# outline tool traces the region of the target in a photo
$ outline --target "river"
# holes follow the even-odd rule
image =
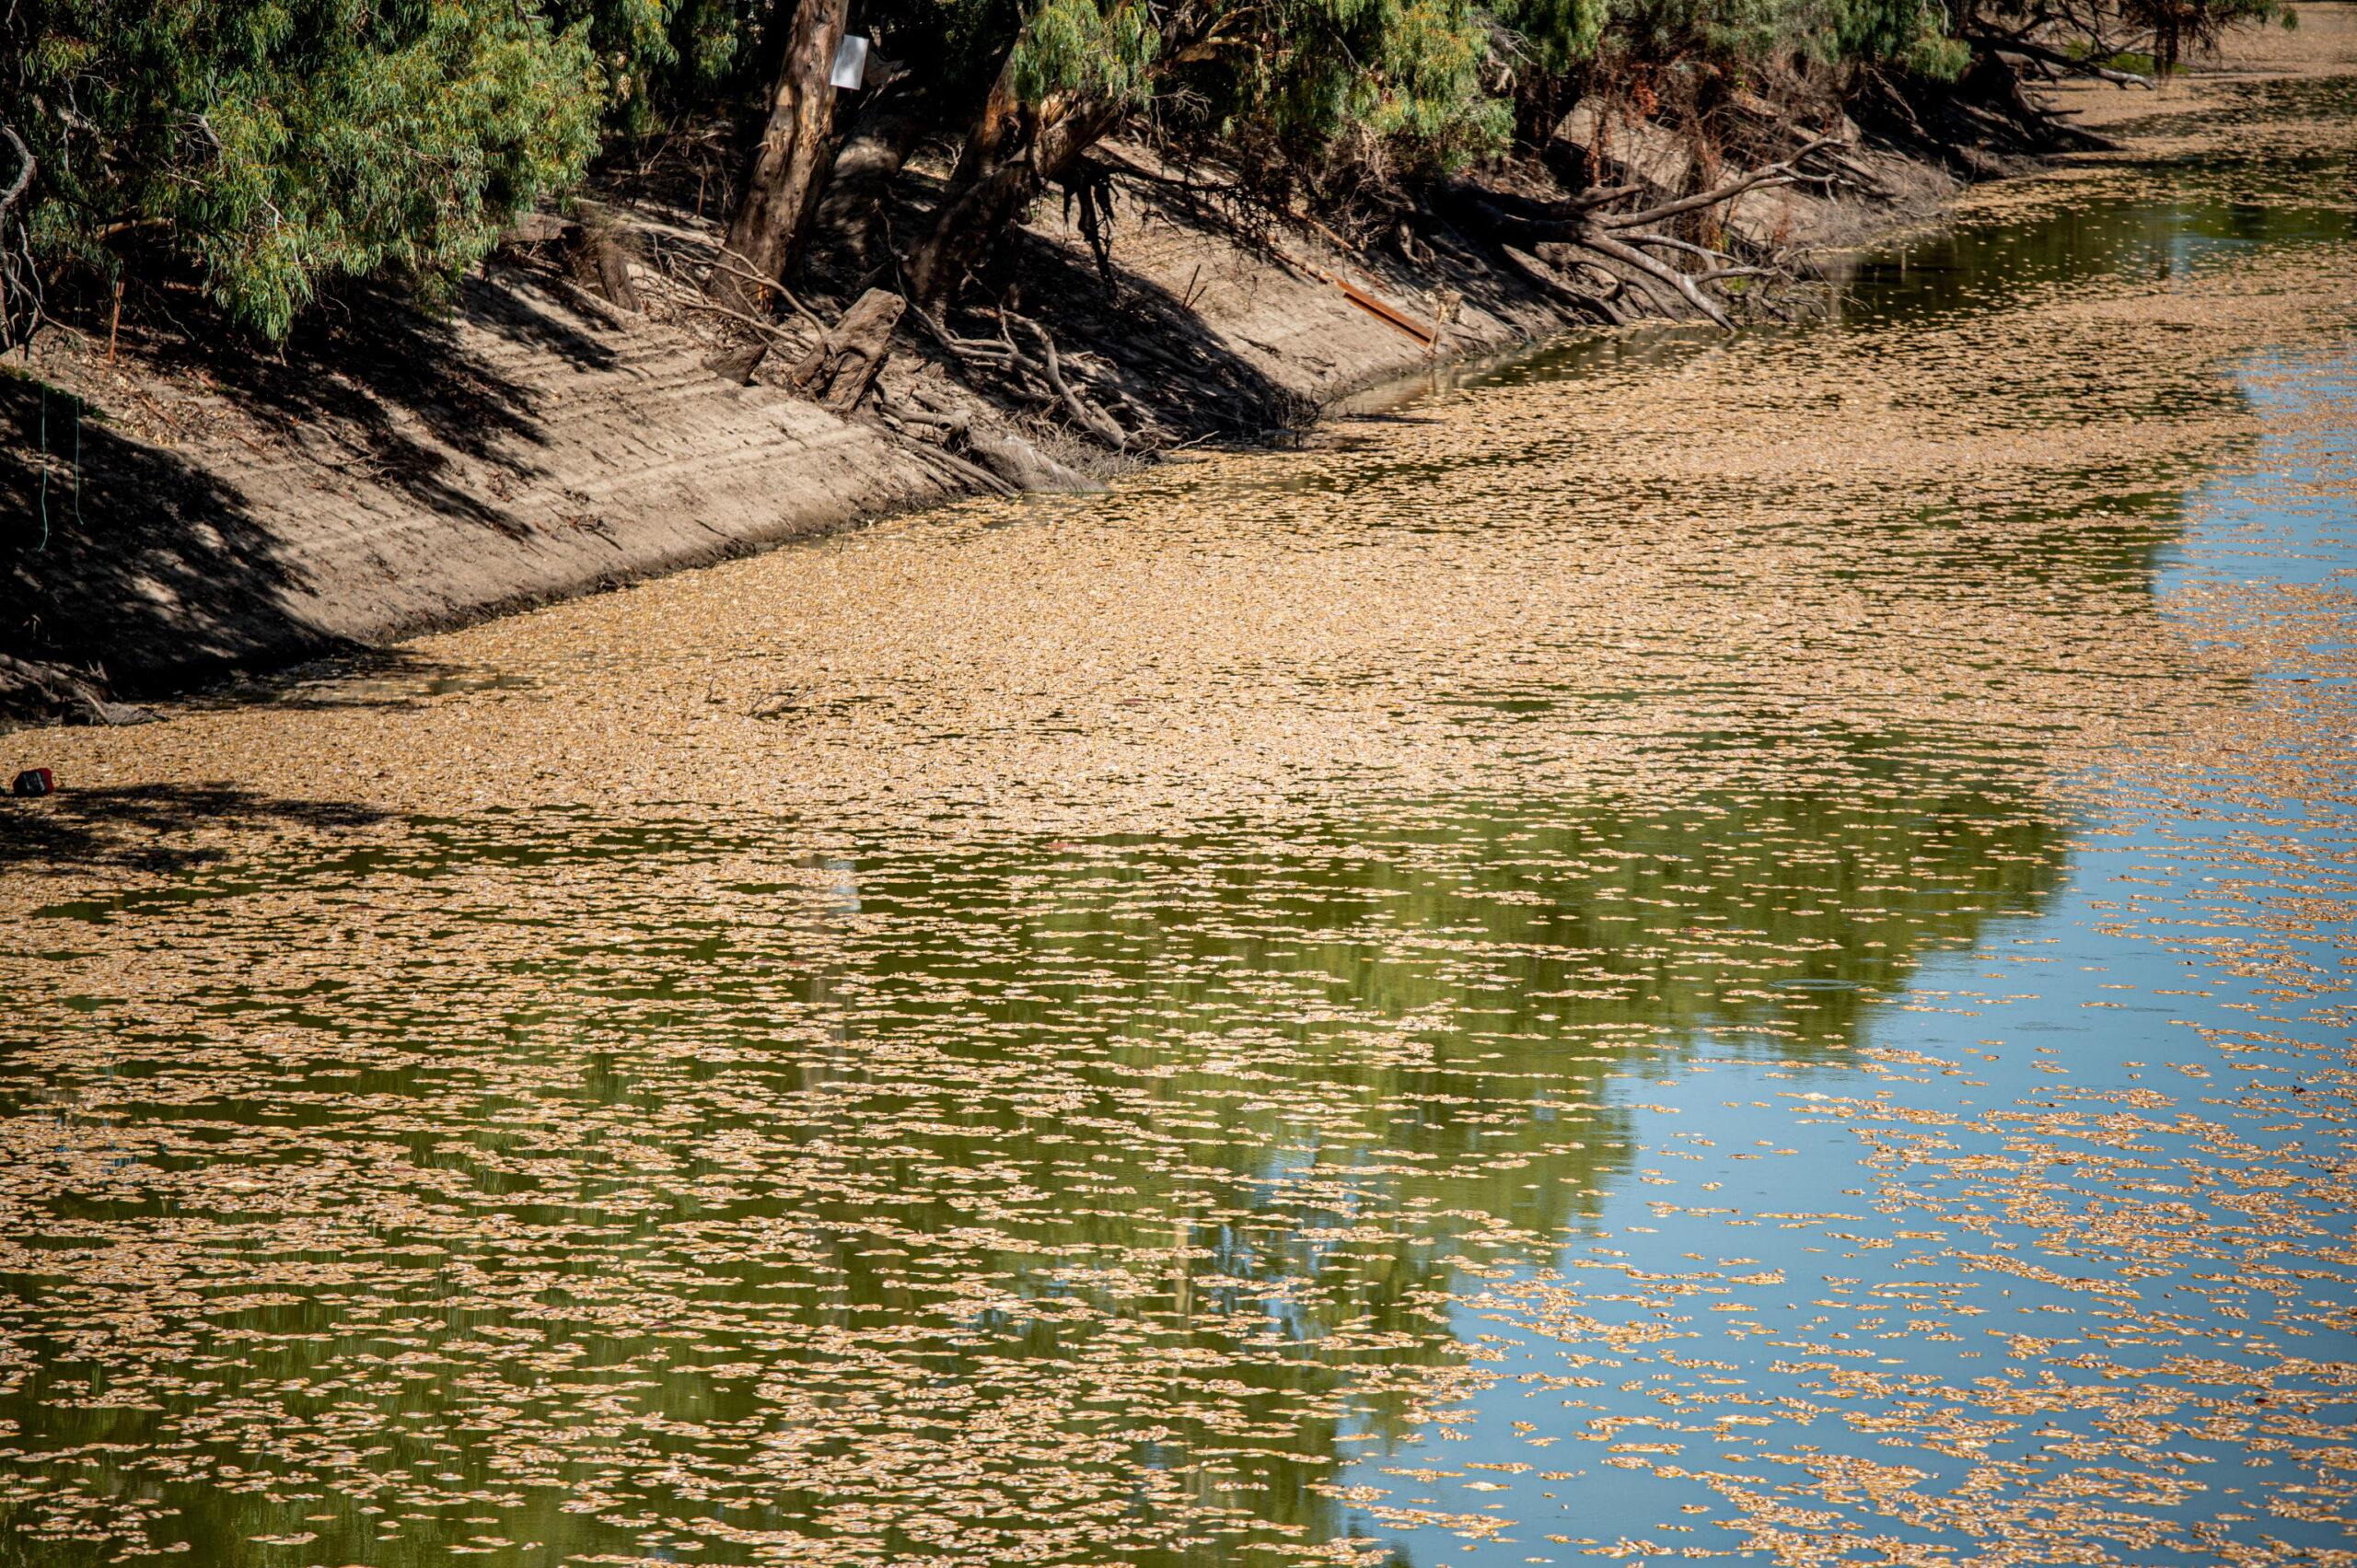
[[[135,730],[0,736],[0,762],[55,766],[64,792],[0,813],[11,949],[0,967],[0,1563],[2267,1563],[2357,1561],[2357,1149],[2351,1146],[2352,581],[2357,581],[2357,99],[2347,78],[2223,87],[2134,159],[2104,158],[1973,196],[1952,227],[1861,260],[1829,320],[1783,330],[1599,335],[1360,406],[1295,450],[1209,453],[1092,496],[975,504],[522,616],[196,703]]]

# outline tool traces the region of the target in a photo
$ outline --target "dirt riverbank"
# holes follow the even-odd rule
[[[740,388],[706,368],[714,333],[667,285],[666,256],[698,238],[678,213],[644,204],[620,209],[640,285],[640,309],[622,310],[553,270],[498,260],[468,281],[452,317],[430,320],[391,301],[353,295],[317,313],[278,355],[172,324],[118,342],[53,331],[0,382],[0,511],[11,519],[0,571],[0,656],[97,670],[119,694],[157,695],[212,677],[393,640],[954,499],[1003,481],[873,412],[842,419],[761,379]],[[1187,443],[1247,438],[1299,426],[1340,396],[1452,359],[1492,354],[1572,325],[1563,306],[1507,273],[1434,251],[1424,267],[1358,258],[1308,227],[1246,234],[1141,180],[1132,190],[1104,278],[1081,237],[1048,203],[1029,233],[1028,308],[1070,343],[1120,342],[1152,420]],[[1827,201],[1783,192],[1748,219],[1789,246],[1837,248],[1929,219],[1956,183],[1928,164],[1872,151],[1879,196]],[[1133,462],[1068,437],[1057,411],[1001,407],[965,390],[940,364],[903,352],[886,372],[887,406],[936,406],[1089,477]],[[2311,6],[2298,32],[2252,37],[2230,64],[2242,74],[2330,69],[2351,58],[2351,6]],[[2208,88],[2201,77],[2154,92],[2068,89],[2084,123],[2139,121],[2199,108]]]

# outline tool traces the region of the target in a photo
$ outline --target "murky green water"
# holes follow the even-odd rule
[[[1572,1562],[2349,1562],[2357,1361],[2349,997],[2352,349],[2345,92],[2307,86],[2247,92],[2231,144],[2040,198],[1860,269],[1840,322],[1728,344],[1652,339],[1576,347],[1354,425],[1326,449],[1220,459],[1095,501],[979,512],[436,641],[399,667],[67,747],[69,794],[0,819],[17,949],[1,972],[0,1562],[79,1565],[159,1551],[203,1563]],[[1811,426],[1846,398],[1882,415]]]

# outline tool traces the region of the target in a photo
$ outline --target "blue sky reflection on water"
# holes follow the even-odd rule
[[[2357,1210],[2306,1214],[2326,1234],[2292,1272],[2220,1287],[2236,1261],[2200,1249],[2177,1260],[2040,1247],[2041,1230],[1904,1157],[1915,1118],[1935,1124],[1950,1164],[2019,1147],[2029,1107],[2099,1115],[2189,1083],[2250,1091],[2223,1119],[2245,1164],[2333,1167],[2311,1121],[2290,1119],[2297,1065],[2217,1046],[2258,1028],[2275,1044],[2336,1061],[2352,1038],[2347,1007],[2316,1003],[2348,969],[2349,922],[2265,921],[2270,964],[2234,961],[2239,940],[2272,895],[2357,887],[2342,873],[2357,828],[2346,800],[2250,797],[2233,762],[2221,762],[2236,800],[2212,805],[2100,775],[2084,781],[2065,876],[2041,907],[1991,918],[1969,951],[1928,954],[1898,993],[1865,1014],[1856,1062],[1790,1062],[1773,1047],[1666,1054],[1613,1081],[1637,1156],[1555,1261],[1590,1330],[1556,1336],[1533,1328],[1527,1268],[1462,1281],[1454,1330],[1492,1379],[1425,1439],[1385,1450],[1374,1441],[1338,1482],[1353,1533],[1393,1543],[1414,1562],[1666,1561],[1684,1549],[1776,1548],[1725,1502],[1791,1487],[1817,1551],[1875,1537],[1876,1552],[2019,1551],[2049,1509],[1984,1509],[1978,1499],[2094,1458],[2130,1477],[2131,1519],[2084,1527],[2122,1562],[2187,1562],[2186,1542],[2266,1539],[2293,1558],[2347,1551],[2347,1522],[2279,1516],[2268,1503],[2308,1489],[2320,1451],[2172,1429],[2165,1443],[2138,1423],[2255,1398],[2177,1376],[2183,1356],[2248,1368],[2254,1388],[2271,1388],[2282,1354],[2322,1365],[2279,1394],[2326,1430],[2357,1421],[2357,1399],[2331,1365],[2357,1363]],[[2315,424],[2351,406],[2357,355],[2346,348],[2253,360],[2235,379],[2260,427],[2254,447],[2187,497],[2181,535],[2161,552],[2154,591],[2165,608],[2189,589],[2238,590],[2263,623],[2272,586],[2327,589],[2357,571],[2357,512],[2323,467],[2349,451],[2315,442]],[[2089,1314],[2145,1318],[2136,1333],[2105,1335],[2100,1365],[2041,1374],[2098,1390],[2088,1410],[2008,1420],[1956,1395],[2014,1354],[2068,1355]],[[2235,1219],[2183,1178],[2217,1156],[2182,1115],[2135,1129],[2139,1167],[2200,1225]],[[2056,1143],[2051,1199],[2100,1212],[2119,1170]],[[1897,1423],[1833,1368],[1888,1376],[1922,1419]],[[2328,612],[2278,653],[2346,653],[2345,621]],[[1826,1512],[1826,1480],[1840,1459],[1893,1467],[1844,1490],[1849,1505]],[[2255,671],[2253,699],[2319,678],[2297,656]],[[2036,1260],[2050,1279],[1976,1271],[1957,1254]],[[2305,1327],[2266,1314],[2268,1292],[2305,1298]],[[2341,747],[2346,737],[2294,734],[2276,745]],[[1642,1342],[1613,1344],[1593,1323],[1638,1328]],[[1663,1297],[1665,1281],[1706,1293]]]
[[[2162,937],[2119,935],[2116,876],[2133,876],[2142,918],[2155,925],[2204,919],[2215,891],[2178,841],[2138,831],[2084,841],[2066,885],[2038,916],[1993,923],[1977,950],[1927,958],[1898,1007],[1875,1014],[1862,1054],[1909,1053],[1860,1086],[1854,1069],[1694,1055],[1625,1084],[1638,1180],[1615,1183],[1593,1227],[1566,1245],[1556,1269],[1587,1291],[1643,1296],[1642,1275],[1783,1275],[1790,1286],[1674,1303],[1678,1337],[1631,1350],[1531,1333],[1507,1313],[1460,1306],[1455,1326],[1499,1379],[1471,1401],[1463,1442],[1437,1438],[1362,1462],[1342,1482],[1398,1488],[1391,1503],[1515,1519],[1482,1560],[1583,1561],[1550,1534],[1597,1545],[1651,1541],[1659,1555],[1694,1540],[1726,1549],[1720,1498],[1696,1479],[1656,1476],[1655,1464],[1719,1474],[1768,1493],[1824,1456],[1847,1454],[1922,1469],[1915,1493],[1949,1493],[1991,1460],[2038,1466],[2047,1446],[2092,1431],[2087,1421],[2027,1422],[1968,1450],[1893,1452],[1846,1422],[1844,1403],[1791,1369],[1833,1357],[1957,1386],[1994,1369],[2014,1335],[2065,1337],[2086,1302],[2056,1286],[2008,1275],[1980,1275],[1963,1295],[1943,1298],[1929,1288],[1963,1274],[1947,1251],[2038,1253],[2036,1231],[1948,1204],[1935,1187],[1916,1202],[1900,1199],[1847,1114],[1809,1115],[1810,1102],[1868,1095],[1899,1120],[1911,1109],[1950,1114],[2133,1091],[2189,1067],[2230,1081],[2239,1063],[2209,1049],[2192,1024],[2239,1029],[2255,1016],[2324,1050],[2339,1043],[2312,1021],[2288,1017],[2269,983],[2220,973]],[[2173,1514],[2183,1521],[2253,1513],[2270,1489],[2304,1479],[2296,1462],[2242,1469],[2243,1446],[2173,1436],[2169,1446],[2218,1466]],[[2196,1309],[2166,1349],[2109,1345],[2108,1365],[2132,1375],[2189,1352],[2233,1362],[2248,1327]],[[2137,1279],[2127,1297],[2166,1315],[2176,1289],[2220,1265],[2205,1257]],[[1463,1541],[1448,1529],[1392,1530],[1368,1519],[1368,1533],[1395,1540],[1417,1562],[1458,1561]],[[1706,1401],[1737,1389],[1755,1400],[1799,1399],[1825,1412],[1797,1423],[1782,1410],[1769,1438],[1742,1424],[1757,1409]],[[2357,1271],[2303,1281],[2313,1302],[2357,1308]],[[2268,1533],[2320,1549],[2346,1544],[2342,1527],[2270,1521]],[[1866,1509],[1867,1533],[1956,1546],[1953,1532],[1903,1525]],[[2148,1163],[2202,1162],[2185,1139],[2146,1133]],[[2282,1158],[2307,1156],[2297,1139],[2271,1139],[2256,1119],[2235,1131]],[[2325,1361],[2351,1359],[2357,1342],[2346,1332],[2298,1353]],[[1608,1322],[1661,1321],[1651,1305],[1594,1305]],[[2326,970],[2340,962],[2333,944],[2315,941],[2294,949]],[[1918,1328],[1887,1347],[1869,1326],[1912,1318]],[[1398,1471],[1417,1467],[1459,1474],[1408,1487]],[[1600,1378],[1602,1388],[1555,1389],[1546,1380],[1567,1374]],[[2345,836],[2350,824],[2338,818],[2287,833]],[[1591,1442],[1594,1416],[1636,1418]],[[2093,1280],[2114,1278],[2115,1266],[2097,1257],[2080,1265]],[[2351,1413],[2338,1400],[2310,1411],[2329,1423]],[[1634,1464],[1614,1446],[1662,1446]],[[1664,1532],[1663,1520],[1690,1524],[1695,1538]]]

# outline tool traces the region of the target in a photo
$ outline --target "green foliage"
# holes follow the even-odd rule
[[[483,251],[514,212],[579,180],[602,136],[739,113],[776,63],[761,46],[783,39],[795,0],[16,0],[0,24],[0,122],[25,136],[41,168],[21,217],[46,262],[75,257],[107,273],[158,248],[181,259],[227,312],[271,336],[282,335],[324,279],[388,273],[435,294]],[[954,134],[1004,62],[1019,99],[1137,109],[1166,133],[1277,166],[1276,180],[1329,192],[1364,179],[1456,167],[1550,126],[1582,93],[1621,91],[1692,114],[1722,92],[1782,72],[1786,82],[1839,82],[1818,66],[1864,61],[1950,76],[1969,59],[1958,32],[2019,24],[2027,0],[865,0],[857,26],[919,75],[923,100]],[[2119,41],[2149,30],[2157,70],[2235,21],[2291,15],[2278,0],[2068,0],[2043,22]]]
[[[1387,162],[1449,167],[1500,145],[1512,125],[1509,108],[1484,87],[1491,47],[1491,17],[1464,0],[1280,0],[1246,15],[1250,27],[1213,41],[1184,82],[1192,101],[1208,107],[1202,118],[1221,134],[1271,141],[1299,158],[1334,148],[1380,148]]]
[[[1555,75],[1567,73],[1594,56],[1603,37],[1609,12],[1608,0],[1501,0],[1492,12],[1500,23],[1518,37],[1532,69]]]
[[[1887,62],[1922,75],[1947,81],[1968,65],[1974,54],[1954,33],[1947,8],[1937,0],[1836,0],[1834,6],[1834,56],[1838,59],[1865,59],[1869,62]]]
[[[1015,90],[1026,103],[1038,104],[1061,95],[1131,104],[1143,101],[1150,93],[1149,72],[1160,40],[1148,6],[1118,0],[1107,10],[1095,0],[1040,0],[1026,19],[1013,55]]]
[[[1443,162],[1456,162],[1502,143],[1512,125],[1505,105],[1488,92],[1481,77],[1491,52],[1488,16],[1453,0],[1412,0],[1408,4],[1354,5],[1345,0],[1330,8],[1356,13],[1375,70],[1364,73],[1344,98],[1349,122]]]
[[[1633,57],[1664,62],[1697,58],[1729,64],[1802,58],[1823,64],[1852,60],[1888,62],[1933,75],[1951,76],[1967,63],[1968,52],[1949,34],[1949,13],[1938,0],[1612,0],[1608,31],[1615,46]]]
[[[642,131],[679,110],[707,105],[733,85],[734,74],[749,52],[748,46],[763,6],[756,0],[551,0],[546,8],[552,25],[562,32],[582,28],[608,87],[610,120],[620,130]]]
[[[270,336],[282,336],[323,278],[389,272],[411,278],[430,294],[447,287],[518,209],[577,179],[594,149],[602,90],[582,27],[561,31],[528,8],[491,0],[19,0],[25,46],[15,81],[0,83],[0,120],[24,134],[41,167],[29,226],[39,246],[112,270],[124,239],[159,241],[201,270],[209,292],[230,314]]]
[[[1969,62],[1969,49],[1952,34],[1950,12],[1937,0],[1833,0],[1830,33],[1832,51],[1819,50],[1819,57],[1891,63],[1920,75],[1944,80],[1955,77]]]

